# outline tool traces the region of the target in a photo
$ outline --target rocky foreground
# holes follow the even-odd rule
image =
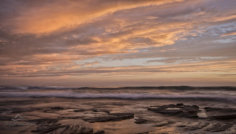
[[[1,99],[0,104],[0,134],[20,133],[22,134],[26,133],[45,134],[107,134],[120,133],[124,134],[128,133],[141,134],[154,134],[191,133],[193,134],[202,133],[236,134],[236,110],[234,106],[228,107],[230,105],[222,104],[218,104],[214,106],[213,103],[207,104],[207,102],[193,102],[193,104],[177,103],[166,101],[148,100],[150,101],[106,100],[86,100],[66,99],[62,99],[30,98],[32,99],[5,100]]]

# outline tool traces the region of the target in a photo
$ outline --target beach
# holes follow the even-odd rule
[[[213,134],[234,134],[236,131],[236,102],[235,91],[231,89],[189,89],[185,90],[175,89],[152,89],[148,88],[144,89],[134,88],[122,89],[91,89],[87,88],[81,89],[61,89],[57,88],[53,89],[38,88],[33,90],[26,88],[22,89],[1,90],[0,109],[0,134],[35,133],[61,134],[59,133],[69,134],[74,133],[83,134],[179,134],[196,134],[200,133]]]

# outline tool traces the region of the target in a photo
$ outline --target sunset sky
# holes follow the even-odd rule
[[[8,85],[21,86],[25,85],[48,86],[71,86],[108,87],[131,86],[154,86],[177,85],[204,86],[236,86],[236,4],[235,0],[0,0],[0,85]]]

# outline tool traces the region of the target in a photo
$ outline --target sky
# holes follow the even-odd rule
[[[25,85],[44,86],[66,86],[79,87],[83,86],[96,87],[142,86],[165,86],[178,85],[201,86],[236,86],[236,4],[235,0],[0,0],[0,85],[8,85],[21,86]]]

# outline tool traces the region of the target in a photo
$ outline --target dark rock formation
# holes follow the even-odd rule
[[[186,126],[186,130],[194,131],[195,130],[201,129],[208,126],[210,123],[206,122],[196,122],[198,123],[191,124]]]
[[[196,118],[198,117],[197,114],[199,111],[199,107],[195,105],[189,106],[191,105],[185,105],[181,103],[175,105],[174,104],[159,106],[153,107],[149,107],[148,110],[159,113],[168,115],[184,117],[191,118]]]
[[[2,116],[1,114],[0,119],[0,121],[11,121],[12,119],[12,117],[10,116],[4,116],[6,115]]]
[[[58,107],[51,107],[52,110],[63,110],[65,108],[61,107],[57,106]]]
[[[103,130],[99,130],[96,132],[93,133],[95,134],[105,134],[105,131]]]
[[[11,113],[20,113],[29,112],[41,110],[40,108],[12,108],[11,111]]]
[[[49,133],[65,126],[61,126],[60,124],[43,124],[39,126],[36,128],[38,129],[31,131],[35,133],[44,134]]]
[[[235,120],[236,118],[236,109],[232,108],[217,108],[209,107],[205,107],[206,114],[207,114],[209,118],[213,119],[222,120]]]
[[[172,121],[163,121],[159,122],[152,126],[157,127],[161,127],[166,126],[173,123]]]
[[[105,134],[105,131],[103,130],[99,130],[95,132],[94,131],[92,127],[87,126],[80,121],[79,120],[77,121],[70,120],[66,122],[67,121],[62,122],[54,120],[48,119],[50,120],[43,119],[45,120],[35,120],[37,125],[37,128],[31,132],[34,132],[32,133],[47,134],[55,133],[62,134]]]
[[[232,124],[226,124],[220,123],[217,123],[213,124],[209,127],[205,129],[206,131],[213,132],[219,132],[224,131],[232,127]]]
[[[114,121],[118,121],[128,119],[134,118],[134,114],[132,113],[111,113],[105,116],[93,117],[85,118],[82,120],[87,121],[91,123],[96,122],[101,122]]]
[[[41,119],[37,119],[29,120],[29,122],[33,122],[37,124],[48,124],[55,123],[59,120],[57,119],[50,119],[44,118],[46,119],[42,118]]]
[[[143,124],[148,122],[148,120],[141,118],[136,118],[135,121],[136,124]]]

